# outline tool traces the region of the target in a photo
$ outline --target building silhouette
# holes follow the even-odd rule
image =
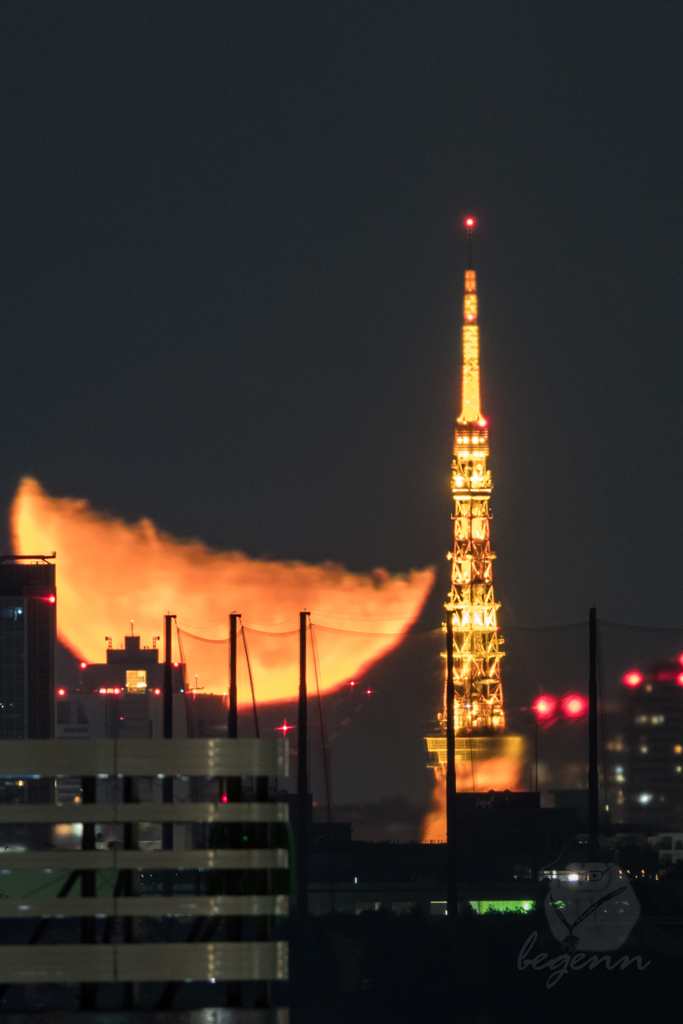
[[[120,647],[114,647],[111,639],[107,638],[106,660],[101,663],[81,662],[78,685],[75,689],[59,688],[56,693],[56,713],[55,734],[57,738],[105,738],[150,739],[163,737],[163,688],[164,666],[159,660],[159,650],[156,645],[157,638],[153,638],[150,646],[142,647],[139,635],[128,635]],[[174,736],[187,736],[184,696],[184,664],[174,662],[172,670]]]
[[[54,735],[54,660],[56,629],[56,595],[54,554],[50,556],[0,556],[0,739],[46,739]]]

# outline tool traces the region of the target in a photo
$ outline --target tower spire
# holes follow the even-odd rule
[[[479,336],[478,317],[478,303],[476,285],[476,273],[472,267],[472,239],[475,222],[474,218],[468,217],[465,222],[468,237],[469,267],[465,272],[462,335],[462,400],[461,413],[457,420],[457,424],[475,424],[486,427],[486,422],[481,415],[480,406]]]
[[[515,787],[525,746],[520,736],[514,736],[506,730],[501,677],[502,639],[497,622],[498,605],[494,595],[492,567],[495,556],[491,550],[490,537],[492,476],[488,467],[489,441],[488,422],[481,414],[479,400],[479,343],[475,270],[470,266],[465,272],[463,322],[462,411],[455,429],[451,484],[454,507],[452,518],[454,526],[453,546],[447,557],[451,562],[451,586],[445,606],[447,613],[448,655],[452,669],[452,690],[447,682],[444,698],[444,713],[440,714],[441,735],[425,737],[432,764],[441,773],[449,760],[446,721],[453,715],[456,770],[461,773],[470,771],[471,787],[490,789],[494,776],[500,789]],[[471,239],[475,221],[470,216],[465,220],[471,257]],[[477,777],[477,772],[485,761],[488,767]]]

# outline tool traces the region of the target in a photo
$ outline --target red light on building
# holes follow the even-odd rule
[[[371,695],[374,691],[370,690],[372,689],[368,689],[365,691],[366,695]]]
[[[473,217],[469,217],[465,219],[465,225],[468,229],[472,229],[475,225],[475,220]]]
[[[80,663],[80,669],[82,670],[86,668],[87,668],[87,663],[83,661],[81,662]]]
[[[154,695],[160,695],[161,693],[161,689],[157,688],[153,690]]]
[[[221,797],[221,801],[222,803],[226,803],[228,802],[228,798],[227,794],[223,794]]]
[[[634,670],[626,673],[622,678],[622,682],[629,687],[634,688],[640,685],[643,681],[643,676],[638,670]]]
[[[100,688],[98,692],[103,695],[106,695],[107,691],[106,688]]]
[[[179,664],[181,663],[173,663],[173,667],[179,667]]]
[[[114,695],[120,695],[121,693],[121,688],[117,687],[116,686],[113,690]]]
[[[548,695],[539,696],[531,707],[539,720],[544,720],[550,717],[555,713],[557,705],[557,701],[555,697]]]
[[[588,702],[582,695],[574,694],[569,694],[562,699],[562,710],[566,717],[576,719],[583,716],[588,711]]]
[[[683,673],[681,673],[677,676],[676,681],[678,685],[683,686]]]
[[[62,697],[66,696],[66,690],[63,688],[58,688],[57,691],[57,695],[58,697]]]
[[[48,598],[49,603],[53,604],[56,603],[56,596],[54,595],[50,595]]]
[[[277,731],[282,731],[285,738],[288,731],[296,727],[288,724],[286,718],[285,719],[282,726],[275,727]]]

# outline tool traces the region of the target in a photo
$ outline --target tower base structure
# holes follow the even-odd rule
[[[525,740],[521,735],[495,733],[488,736],[455,736],[455,765],[483,762],[494,759],[505,758],[518,765],[520,774],[525,763]],[[443,735],[425,737],[429,758],[428,767],[445,769],[447,762],[447,736]]]
[[[524,737],[517,735],[497,732],[491,735],[479,736],[455,736],[456,785],[459,792],[486,792],[518,789],[522,777],[526,759],[526,749]],[[445,735],[425,737],[430,760],[428,766],[436,770],[437,788],[442,777],[445,781],[447,761],[447,739]]]

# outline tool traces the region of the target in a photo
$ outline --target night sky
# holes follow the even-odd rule
[[[423,624],[439,625],[450,531],[449,463],[459,384],[459,325],[466,250],[461,218],[475,214],[485,414],[490,418],[495,579],[504,625],[556,624],[581,620],[593,602],[604,619],[672,626],[682,623],[683,381],[681,53],[683,6],[669,1],[464,3],[101,2],[19,0],[0,9],[0,138],[2,310],[1,501],[7,507],[20,476],[30,472],[53,494],[77,496],[130,521],[148,515],[164,530],[256,556],[338,561],[357,571],[438,566],[443,577]]]

